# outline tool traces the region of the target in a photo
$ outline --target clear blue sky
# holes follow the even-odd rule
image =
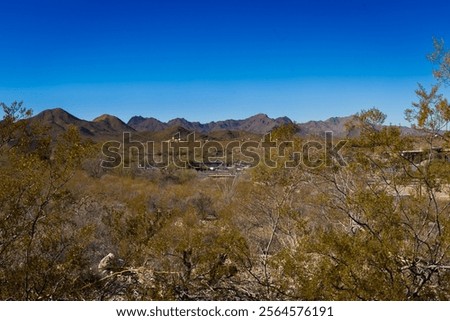
[[[152,116],[165,121],[177,117],[204,122],[232,118],[243,118],[262,112],[272,117],[287,116],[299,122],[347,115],[375,106],[389,115],[389,121],[395,123],[403,121],[403,112],[415,98],[414,93],[418,81],[430,86],[432,65],[424,58],[432,49],[432,36],[441,37],[450,41],[450,1],[361,1],[303,0],[249,1],[239,0],[181,1],[164,0],[134,1],[55,1],[46,0],[36,1],[0,1],[0,100],[8,104],[15,100],[21,100],[36,113],[47,108],[62,107],[82,119],[91,119],[103,113],[115,114],[126,122],[132,115]]]

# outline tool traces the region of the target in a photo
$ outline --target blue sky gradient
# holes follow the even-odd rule
[[[387,113],[391,123],[404,123],[403,112],[415,99],[414,91],[419,81],[427,86],[433,83],[431,75],[432,66],[425,57],[432,49],[432,36],[450,40],[450,3],[446,1],[334,1],[328,0],[228,1],[79,1],[16,1],[0,1],[0,42],[0,101],[8,104],[15,100],[21,100],[36,113],[47,108],[62,107],[82,119],[91,119],[103,113],[115,114],[126,122],[133,115],[151,116],[165,121],[177,117],[202,122],[232,118],[240,119],[262,112],[272,117],[287,116],[299,122],[347,115],[375,106]]]

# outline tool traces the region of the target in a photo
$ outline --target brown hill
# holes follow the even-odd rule
[[[167,124],[160,121],[152,117],[149,118],[145,118],[141,116],[134,116],[128,121],[127,125],[133,128],[137,131],[144,132],[144,131],[155,132],[163,130],[167,128]]]
[[[72,125],[77,127],[83,137],[99,141],[120,136],[123,131],[130,131],[134,132],[134,129],[128,126],[115,116],[105,115],[99,117],[92,121],[88,121],[80,119],[60,108],[46,110],[29,119],[30,122],[35,123],[49,127],[50,133],[52,137],[55,137],[67,130],[68,127]]]
[[[118,133],[127,131],[132,132],[136,131],[131,127],[126,124],[121,120],[118,117],[106,114],[104,114],[94,119],[92,122],[96,124],[99,129],[105,132],[112,133]]]

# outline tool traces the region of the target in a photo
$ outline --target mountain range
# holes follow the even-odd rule
[[[264,114],[258,114],[242,120],[234,120],[232,119],[221,121],[205,123],[195,122],[190,122],[183,118],[176,118],[164,123],[154,118],[145,118],[141,116],[134,116],[128,121],[128,125],[137,131],[146,132],[154,132],[176,126],[184,128],[187,130],[205,134],[212,132],[224,130],[237,131],[241,131],[258,134],[263,134],[269,132],[275,127],[291,123],[293,122],[287,117],[282,117],[273,119]]]
[[[28,120],[33,123],[37,123],[49,127],[50,133],[54,137],[67,130],[68,127],[72,125],[78,128],[82,136],[96,140],[97,139],[115,137],[120,133],[125,131],[134,132],[135,130],[116,117],[111,115],[103,115],[98,117],[91,121],[82,120],[69,113],[63,109],[59,108],[45,110],[35,116],[32,117]]]
[[[348,134],[345,125],[353,116],[343,117],[333,117],[323,121],[311,121],[304,123],[295,123],[287,117],[271,118],[265,114],[258,114],[245,119],[237,120],[232,119],[205,123],[191,122],[183,118],[176,118],[166,122],[150,117],[134,116],[126,123],[115,116],[104,114],[90,121],[81,119],[60,108],[45,110],[30,118],[30,122],[37,122],[48,127],[52,136],[56,136],[66,130],[72,124],[79,129],[82,136],[98,141],[121,136],[123,132],[130,132],[147,137],[157,137],[161,139],[167,139],[177,133],[184,133],[195,132],[204,137],[220,139],[231,139],[251,135],[261,135],[269,132],[276,127],[287,124],[295,124],[298,134],[302,136],[315,135],[320,135],[327,131],[333,131],[335,136],[344,136]]]

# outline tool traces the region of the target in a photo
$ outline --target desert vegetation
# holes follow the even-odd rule
[[[358,134],[347,137],[342,153],[346,163],[323,162],[317,167],[301,161],[292,168],[283,165],[292,160],[289,150],[305,144],[309,138],[299,136],[292,125],[283,125],[271,131],[276,142],[290,141],[283,155],[270,155],[278,166],[257,166],[228,177],[208,177],[193,169],[172,167],[162,169],[131,167],[102,168],[101,143],[86,139],[75,125],[53,137],[50,128],[28,121],[32,113],[20,103],[2,104],[4,116],[0,129],[0,298],[4,300],[450,300],[450,163],[446,157],[438,157],[437,151],[448,148],[447,124],[450,120],[450,108],[446,99],[439,93],[439,86],[448,82],[449,55],[438,40],[436,50],[430,57],[437,67],[435,74],[439,83],[429,91],[421,85],[417,91],[417,101],[404,113],[415,129],[414,134],[404,132],[398,127],[384,125],[386,116],[376,108],[360,111],[348,124],[348,130]],[[411,159],[404,151],[422,149],[421,161]]]

